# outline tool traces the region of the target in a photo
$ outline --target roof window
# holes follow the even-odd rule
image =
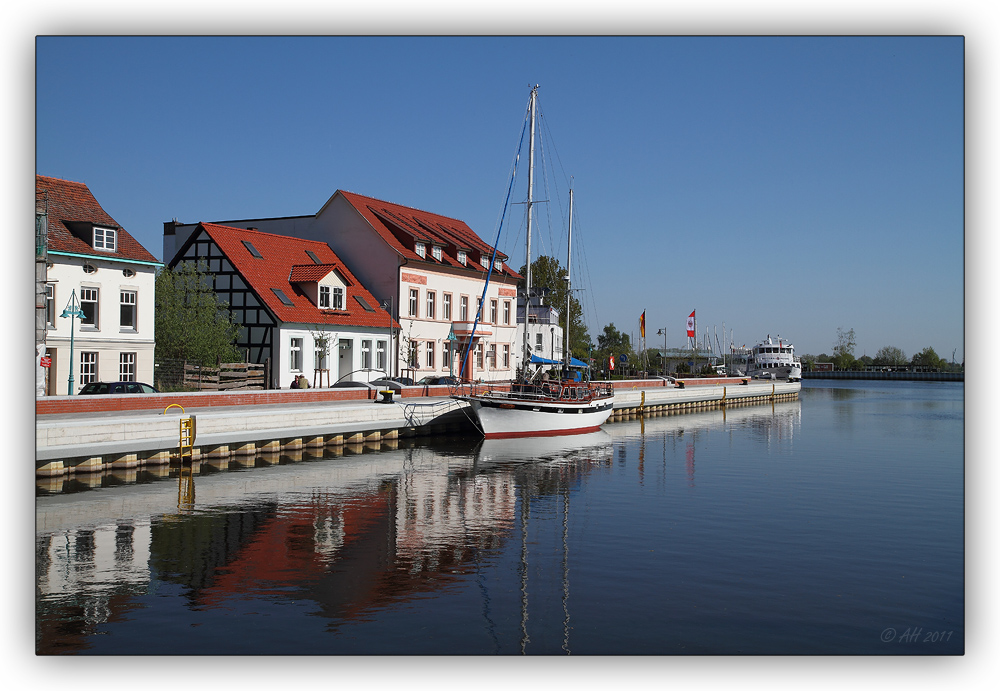
[[[306,250],[306,253],[314,263],[318,265],[323,263],[318,257],[315,253],[310,250]]]
[[[426,245],[422,242],[415,242],[415,253],[422,258],[425,258],[426,254]]]
[[[259,258],[263,258],[260,252],[254,247],[250,241],[246,240],[242,240],[242,243],[251,254],[255,257]]]
[[[287,295],[280,289],[276,288],[271,289],[278,298],[284,305],[289,306],[293,306],[293,303]]]
[[[376,310],[372,307],[371,307],[363,297],[355,295],[354,298],[366,311],[370,312],[374,312]]]
[[[462,265],[466,265],[467,261],[467,255],[465,250],[458,250],[457,255],[457,259]]]
[[[432,255],[434,259],[438,261],[442,261],[442,248],[439,246],[432,246]]]

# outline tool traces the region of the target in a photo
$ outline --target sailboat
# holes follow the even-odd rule
[[[568,378],[571,364],[568,343],[569,321],[569,299],[567,299],[566,344],[563,367],[558,379],[550,379],[550,374],[539,367],[533,374],[530,369],[531,353],[528,330],[524,328],[523,361],[520,380],[507,383],[473,383],[453,397],[468,402],[478,426],[486,439],[579,434],[597,431],[613,412],[614,394],[610,383],[583,382]],[[538,86],[531,90],[529,105],[530,114],[526,249],[525,328],[527,324],[531,291],[531,247],[536,103]],[[568,250],[570,256],[572,230],[572,194],[571,190]],[[569,290],[569,262],[568,258],[566,282]]]

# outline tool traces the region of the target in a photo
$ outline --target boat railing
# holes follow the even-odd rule
[[[613,387],[610,382],[586,383],[566,380],[564,381],[547,381],[534,383],[512,382],[475,382],[463,386],[460,394],[496,398],[516,398],[522,400],[533,400],[543,402],[561,401],[572,402],[580,402],[613,395]]]

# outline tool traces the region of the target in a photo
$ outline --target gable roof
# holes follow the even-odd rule
[[[388,328],[390,321],[389,315],[379,307],[379,301],[366,289],[326,243],[209,223],[200,223],[177,255],[177,260],[182,259],[184,250],[203,230],[215,243],[233,266],[278,320],[287,323],[318,324]],[[301,282],[316,282],[331,272],[336,270],[346,281],[344,310],[319,309],[298,287]],[[307,250],[315,254],[322,264],[314,263]],[[291,304],[285,304],[275,291],[280,291]],[[361,301],[374,309],[364,310]],[[393,320],[392,326],[399,329],[399,324]],[[250,246],[261,256],[253,255]]]
[[[85,184],[40,175],[36,175],[36,204],[47,211],[47,247],[50,251],[80,254],[109,259],[125,259],[160,264],[160,262],[114,220],[101,206]],[[77,223],[84,227],[95,225],[117,230],[117,252],[106,252],[97,250],[88,242],[71,231]]]
[[[338,264],[310,264],[308,265],[293,265],[290,272],[289,279],[289,283],[304,282],[317,282],[323,279],[330,273],[338,270]]]
[[[338,189],[337,194],[343,197],[357,212],[361,214],[377,233],[416,269],[422,263],[432,266],[446,266],[486,273],[478,260],[483,254],[488,262],[493,250],[492,246],[485,242],[463,221]],[[501,274],[516,279],[521,277],[506,264],[507,256],[498,251],[496,257],[504,262]],[[414,246],[417,241],[427,244],[425,257],[417,255]],[[457,250],[465,250],[468,254],[468,262],[465,266],[457,260]],[[431,250],[432,245],[442,246],[443,250],[441,260],[434,259]]]

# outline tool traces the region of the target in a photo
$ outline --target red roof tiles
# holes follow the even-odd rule
[[[48,250],[89,255],[111,259],[126,259],[158,263],[157,259],[116,222],[101,206],[85,184],[40,175],[36,175],[36,204],[48,212]],[[117,229],[117,252],[108,252],[95,249],[91,243],[71,231],[71,225],[75,222],[84,225],[92,224]]]
[[[341,190],[337,192],[360,213],[383,239],[413,265],[422,262],[429,264],[472,269],[486,273],[478,260],[482,254],[489,261],[493,248],[485,242],[463,221]],[[417,241],[427,243],[425,256],[421,257],[416,253],[414,245]],[[468,263],[464,266],[457,260],[457,250],[468,251]],[[503,275],[517,279],[521,277],[504,263],[502,271]],[[434,258],[431,248],[435,244],[443,246],[441,261]],[[497,258],[505,261],[508,257],[497,251]]]
[[[389,328],[390,316],[379,307],[379,302],[356,278],[326,243],[208,223],[200,223],[198,227],[208,234],[247,283],[280,321],[287,323],[320,324],[382,328]],[[298,287],[300,283],[318,281],[334,269],[345,279],[345,310],[319,309]],[[291,300],[291,305],[284,304],[275,293],[278,289]],[[243,242],[248,240],[262,257],[255,257]],[[306,252],[310,250],[323,264],[315,264]],[[365,310],[359,303],[357,298],[364,300],[374,311]],[[195,231],[186,244],[193,242],[200,232]],[[399,328],[398,322],[392,321],[394,327]]]

